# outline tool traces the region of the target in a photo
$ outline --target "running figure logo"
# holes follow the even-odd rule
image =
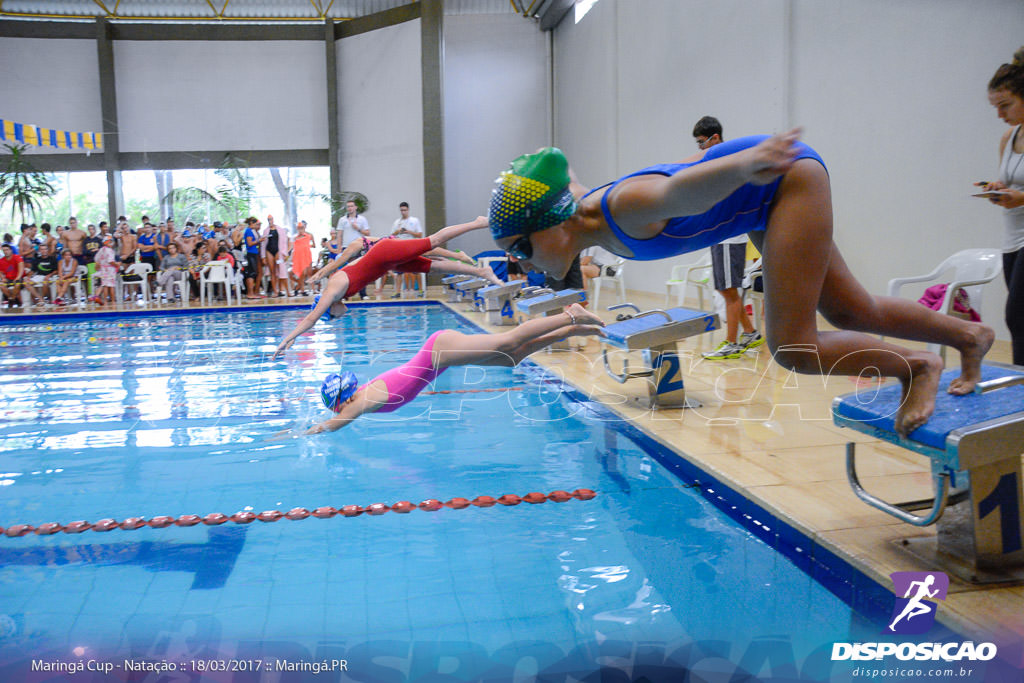
[[[891,574],[896,598],[891,622],[886,629],[885,633],[908,634],[919,634],[925,632],[934,625],[937,606],[935,600],[945,600],[949,584],[948,576],[941,572],[896,572]]]

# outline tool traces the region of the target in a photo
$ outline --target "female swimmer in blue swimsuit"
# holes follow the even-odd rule
[[[799,129],[782,134],[737,139],[712,147],[680,163],[651,167],[589,192],[576,181],[560,151],[549,148],[518,158],[498,180],[491,200],[490,227],[497,246],[555,277],[562,277],[580,250],[597,245],[628,259],[646,260],[670,258],[748,231],[764,257],[767,342],[777,363],[798,373],[858,375],[873,368],[883,376],[898,378],[903,383],[904,399],[894,425],[904,437],[931,417],[943,364],[936,354],[896,346],[869,335],[883,335],[952,346],[961,352],[961,375],[950,384],[949,393],[968,394],[980,378],[980,363],[995,339],[992,328],[935,312],[910,300],[872,296],[853,277],[832,240],[833,223],[829,179],[820,155],[799,141]],[[815,315],[818,311],[840,332],[819,331]]]
[[[468,335],[454,330],[442,330],[434,333],[410,361],[372,379],[360,387],[352,372],[329,376],[322,387],[321,393],[324,403],[335,412],[335,416],[310,428],[308,434],[338,430],[366,413],[393,411],[409,402],[447,368],[468,365],[512,367],[516,365],[529,355],[567,336],[599,335],[604,324],[601,319],[574,303],[564,313],[530,320],[509,331],[501,333]]]

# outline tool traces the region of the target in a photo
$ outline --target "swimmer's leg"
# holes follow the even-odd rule
[[[427,236],[431,244],[431,248],[435,248],[443,245],[448,241],[458,236],[471,231],[488,227],[488,220],[483,217],[479,217],[473,221],[468,223],[454,225],[445,227],[435,233]]]
[[[505,284],[501,279],[496,276],[489,266],[475,266],[461,262],[444,260],[446,261],[431,261],[430,271],[471,275],[486,279],[492,283],[498,285]]]
[[[845,268],[830,269],[832,253],[832,206],[827,174],[818,161],[798,160],[781,181],[769,219],[763,254],[766,307],[766,338],[776,361],[782,366],[800,373],[857,375],[870,369],[886,377],[897,377],[903,383],[905,398],[896,419],[895,430],[903,436],[928,420],[934,409],[934,399],[943,366],[937,355],[922,351],[912,351],[859,332],[820,332],[817,328],[816,311],[823,298],[827,274],[831,275],[824,307],[834,314],[834,300],[841,292],[850,297],[862,290]]]
[[[840,328],[950,346],[958,350],[961,357],[961,375],[950,384],[949,392],[960,395],[970,393],[981,376],[980,368],[982,359],[994,342],[995,334],[989,326],[940,313],[911,300],[894,297],[870,295],[851,274],[837,249],[833,243],[829,268],[824,282],[819,309],[823,316],[831,323]]]
[[[436,337],[433,349],[435,366],[440,368],[464,365],[492,365],[509,367],[518,364],[528,355],[564,337],[598,334],[603,323],[598,317],[575,303],[567,311],[556,315],[535,318],[525,322],[513,329],[502,333],[467,335],[450,329]]]

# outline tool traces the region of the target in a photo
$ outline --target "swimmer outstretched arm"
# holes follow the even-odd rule
[[[631,178],[621,184],[608,195],[608,206],[620,227],[636,237],[644,238],[645,227],[653,236],[662,230],[661,222],[674,217],[698,215],[707,211],[745,184],[763,185],[773,181],[792,167],[798,150],[794,146],[802,131],[798,128],[768,138],[757,145],[739,152],[692,166],[668,177],[654,175]]]
[[[342,273],[338,277],[330,278],[317,304],[280,343],[273,355],[271,360],[275,360],[294,343],[295,339],[311,329],[337,299],[341,298],[348,287],[349,282],[346,274]]]
[[[388,393],[382,381],[374,380],[357,390],[351,398],[343,404],[340,411],[332,417],[309,428],[304,434],[317,434],[329,431],[335,431],[346,426],[366,413],[373,413],[380,409],[388,399]]]

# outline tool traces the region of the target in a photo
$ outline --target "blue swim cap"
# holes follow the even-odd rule
[[[510,167],[499,176],[492,194],[488,217],[492,237],[497,240],[519,234],[525,235],[546,229],[565,221],[575,212],[577,204],[569,188],[570,179],[567,159],[558,148],[547,147],[536,153],[521,156],[511,162]]]
[[[327,376],[321,385],[321,397],[325,406],[336,413],[340,411],[342,404],[354,394],[358,387],[358,381],[356,375],[350,371],[346,371],[340,374],[334,373]]]

